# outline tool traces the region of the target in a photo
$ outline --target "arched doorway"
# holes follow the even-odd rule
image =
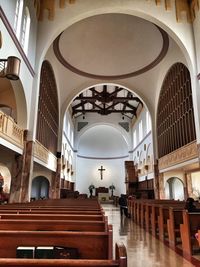
[[[37,176],[39,177],[35,177],[32,182],[31,197],[31,198],[36,200],[39,199],[44,198],[48,198],[49,196],[49,183],[48,179],[42,176]]]
[[[184,200],[184,187],[183,183],[179,178],[175,177],[172,177],[167,180],[165,188],[165,195],[170,199],[180,200]]]

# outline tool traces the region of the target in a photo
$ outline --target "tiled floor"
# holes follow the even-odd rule
[[[185,267],[200,266],[200,265],[194,265],[188,261],[171,249],[158,240],[141,228],[132,222],[132,220],[127,218],[120,218],[119,208],[112,206],[114,205],[105,204],[101,206],[103,206],[105,213],[108,218],[109,224],[113,224],[113,238],[114,243],[120,241],[124,243],[127,249],[128,261],[128,267]]]

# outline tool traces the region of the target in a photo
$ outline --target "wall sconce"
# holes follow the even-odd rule
[[[11,56],[6,59],[0,59],[0,78],[5,78],[5,77],[11,80],[18,80],[19,78],[20,65],[21,61],[20,59],[14,56]]]

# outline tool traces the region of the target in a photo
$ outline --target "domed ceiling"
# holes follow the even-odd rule
[[[168,49],[169,43],[168,35],[165,32],[155,25],[145,20],[134,16],[121,14],[104,14],[87,18],[74,24],[59,35],[54,42],[54,52],[58,60],[68,69],[80,75],[92,78],[105,79],[120,79],[135,76],[143,73],[149,70],[158,64],[166,54]]]

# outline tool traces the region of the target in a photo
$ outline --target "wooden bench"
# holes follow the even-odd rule
[[[105,221],[105,216],[103,215],[95,215],[73,214],[33,214],[14,214],[0,213],[0,219],[13,219],[18,220],[16,219],[25,220],[79,220],[96,221]]]
[[[45,200],[37,200],[33,202],[21,203],[16,203],[6,204],[6,206],[40,206],[45,207],[43,206],[56,207],[76,207],[74,206],[81,207],[100,208],[100,204],[99,204],[98,200],[94,199],[47,199]]]
[[[85,259],[112,259],[113,241],[112,231],[112,227],[110,224],[108,231],[102,232],[90,232],[82,231],[84,232],[72,231],[21,231],[0,231],[0,258],[16,258],[16,251],[17,247],[22,246],[35,246],[33,247],[42,246],[53,246],[68,247],[77,248],[80,254],[80,258]]]
[[[71,267],[127,267],[127,255],[125,246],[122,244],[116,244],[115,247],[115,260],[111,259],[112,260],[108,260],[86,259],[80,259],[76,260],[72,259],[42,259],[38,260],[34,259],[20,259],[6,258],[0,259],[0,266],[4,266],[15,267],[19,266],[22,267],[34,266],[41,267],[51,267],[49,266],[58,267],[62,266]]]
[[[183,223],[181,224],[180,225],[180,231],[182,243],[182,249],[185,256],[190,256],[195,253],[194,252],[195,246],[199,249],[198,243],[195,237],[195,233],[197,233],[200,228],[200,212],[196,213],[195,212],[189,213],[188,211],[184,210],[182,212],[183,219]]]
[[[72,214],[89,215],[101,215],[105,213],[102,211],[96,211],[78,210],[55,210],[37,209],[39,210],[33,209],[2,209],[4,210],[0,210],[0,214],[61,214]]]
[[[0,230],[24,230],[31,231],[29,230],[38,231],[88,231],[97,232],[106,231],[106,230],[108,226],[106,220],[105,221],[101,221],[71,220],[24,220],[0,219]]]
[[[170,206],[166,205],[160,205],[159,210],[158,222],[159,238],[162,242],[163,241],[166,239],[168,239],[168,240],[172,246],[173,248],[176,242],[176,236],[177,238],[179,231],[180,233],[180,225],[182,222],[182,213],[181,213],[184,208],[184,204],[182,203],[181,202],[178,206],[176,202],[173,206],[172,203]]]

